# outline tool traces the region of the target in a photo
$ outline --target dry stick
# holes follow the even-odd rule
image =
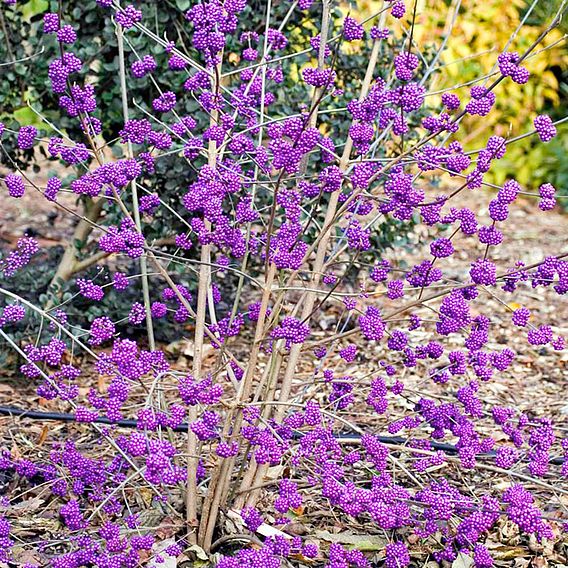
[[[320,43],[318,53],[318,69],[323,69],[325,65],[325,53],[328,40],[330,17],[331,0],[323,0],[322,11],[322,27],[320,33]],[[318,98],[316,92],[314,92],[313,101],[314,103]],[[341,39],[340,35],[339,39]],[[316,87],[315,91],[317,91]]]
[[[194,341],[193,374],[195,379],[199,380],[201,376],[203,345],[205,322],[205,315],[207,304],[208,290],[210,278],[210,265],[201,263],[199,274],[195,332]],[[196,490],[197,458],[188,458],[187,475],[186,514],[188,529],[197,524],[197,495]],[[197,441],[194,433],[188,428],[187,449],[191,456],[197,455]],[[203,245],[201,251],[201,261],[208,263],[211,250],[210,245]],[[197,418],[197,410],[195,406],[190,406],[188,413],[188,423],[194,422]],[[187,533],[190,542],[195,543],[197,538],[193,530]],[[217,145],[215,141],[210,141],[210,153],[214,156],[214,149],[211,145]],[[206,221],[205,226],[208,231],[210,227],[210,223]]]
[[[145,309],[147,334],[150,350],[155,351],[155,343],[153,323],[151,310],[147,264],[147,254],[145,251],[140,258],[141,281],[143,300]],[[116,25],[116,33],[118,46],[119,64],[119,69],[121,92],[123,118],[125,123],[129,120],[128,97],[126,81],[123,31],[121,25]],[[140,216],[138,196],[136,179],[132,179],[131,187],[133,215],[137,231],[142,234],[141,220]],[[127,145],[127,155],[131,160],[133,156],[132,143],[128,140]]]
[[[321,236],[317,249],[316,258],[314,262],[313,275],[311,286],[317,289],[321,278],[329,241],[331,237],[331,222],[336,213],[340,191],[332,193],[328,206],[324,223],[324,231]],[[293,344],[290,353],[280,388],[279,402],[286,403],[289,398],[297,364],[302,351],[302,344]],[[375,41],[370,56],[368,65],[361,89],[359,100],[363,100],[366,96],[370,87],[379,53],[380,41]],[[303,307],[301,317],[302,321],[309,321],[312,313],[317,294],[313,292],[307,292],[303,301]],[[339,165],[343,173],[348,166],[352,145],[352,138],[348,136]],[[259,484],[266,472],[268,466],[264,463],[256,472],[252,482],[253,486]],[[281,420],[286,411],[286,404],[280,404],[275,412],[275,420]],[[258,491],[250,492],[247,503],[253,505],[258,496]],[[244,491],[248,489],[243,483],[240,489]]]
[[[274,396],[277,386],[277,380],[279,372],[283,363],[283,359],[285,354],[284,345],[284,340],[279,340],[273,345],[273,349],[276,353],[275,357],[271,358],[271,365],[268,369],[268,376],[266,380],[261,383],[253,400],[255,402],[262,400],[274,400]],[[261,417],[264,421],[268,421],[270,417],[270,410],[268,404],[264,409]],[[264,396],[262,392],[266,389]]]
[[[202,508],[198,534],[198,542],[206,551],[210,547],[214,528],[223,497],[227,492],[235,459],[217,460]],[[264,331],[264,325],[273,282],[276,274],[276,267],[271,263],[266,273],[263,293],[260,310],[255,333],[255,339],[246,372],[236,396],[237,404],[245,400],[250,396],[259,352]],[[238,435],[242,424],[242,416],[235,406],[228,412],[223,433],[223,439],[229,435],[229,429],[234,419],[233,436]]]

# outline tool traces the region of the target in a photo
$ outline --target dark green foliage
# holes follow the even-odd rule
[[[123,125],[117,43],[114,24],[106,13],[91,0],[80,3],[34,0],[14,8],[1,10],[4,20],[0,35],[0,62],[13,61],[36,55],[25,61],[6,67],[0,75],[0,120],[6,120],[6,126],[16,130],[19,124],[35,124],[45,136],[57,135],[27,104],[77,141],[84,138],[75,120],[69,120],[58,106],[58,97],[51,92],[47,75],[49,62],[60,55],[56,39],[42,33],[44,12],[62,10],[62,20],[76,27],[78,38],[72,49],[84,62],[85,76],[77,79],[94,85],[99,109],[93,114],[102,121],[102,137],[109,143],[116,140]],[[142,79],[128,78],[129,99],[142,109],[151,110],[151,101],[160,94],[157,87],[182,94],[187,73],[167,70],[168,53],[145,34],[132,30],[126,34],[127,66],[143,55],[151,54],[157,59],[159,71]],[[148,176],[140,183],[139,194],[157,192],[162,200],[181,216],[185,215],[180,199],[194,178],[195,166],[175,154],[157,159],[155,175]],[[139,282],[135,282],[124,292],[118,294],[109,287],[104,300],[95,306],[89,305],[79,296],[73,279],[63,284],[63,301],[65,310],[74,324],[86,327],[93,318],[105,314],[115,320],[123,317],[129,306],[140,298]],[[191,27],[182,14],[191,4],[186,0],[162,2],[144,1],[139,3],[144,15],[143,24],[158,36],[175,42],[179,50],[195,55],[191,47]],[[270,117],[291,116],[310,105],[311,90],[298,77],[299,70],[317,55],[312,51],[282,60],[285,81],[277,87],[276,100],[268,109]],[[41,305],[47,301],[48,285],[55,272],[63,248],[57,247],[48,251],[48,258],[33,263],[10,281],[0,284]],[[331,44],[339,84],[348,92],[356,92],[367,64],[368,50],[364,46],[360,53],[346,55],[341,49],[341,40]],[[365,261],[373,264],[396,240],[399,244],[413,224],[382,219],[372,236],[373,246]],[[317,15],[296,12],[289,21],[285,31],[291,42],[285,54],[310,50],[309,37],[317,32],[312,20]],[[167,208],[161,207],[152,219],[145,219],[144,232],[148,242],[171,237],[187,228]],[[323,101],[321,108],[331,112],[321,118],[334,140],[346,140],[351,117],[344,111],[332,112],[346,105],[345,98],[332,98]],[[192,115],[201,129],[210,119],[192,96],[187,94],[180,96],[176,109],[180,116]],[[3,142],[6,152],[17,160],[20,167],[37,167],[36,161],[46,149],[22,152],[14,148],[14,136],[5,136]],[[241,20],[262,36],[266,23],[262,5],[251,2]],[[387,77],[393,54],[401,50],[401,43],[384,42],[377,70]],[[178,282],[192,288],[196,279],[188,264],[172,264],[169,269]],[[231,35],[225,51],[236,55],[227,58],[235,68],[242,49],[237,34]],[[93,278],[99,285],[109,281],[109,268],[93,268],[79,276]],[[117,224],[121,218],[119,207],[105,207],[104,225]],[[290,6],[286,1],[273,5],[272,22],[282,21]],[[228,274],[222,277],[220,284],[230,290],[236,289],[236,276]],[[79,257],[86,257],[95,250],[92,242],[78,244]],[[134,275],[139,272],[137,262],[119,268]],[[227,77],[228,88],[239,83],[239,73]],[[257,198],[271,203],[272,193],[258,191]],[[131,105],[131,118],[143,118],[145,113]],[[314,223],[305,236],[309,242],[316,236]],[[113,151],[119,158],[123,147],[113,143]],[[159,289],[153,285],[152,301],[159,299]],[[429,61],[434,54],[426,48],[422,54]],[[157,321],[158,338],[167,339],[159,325]],[[253,277],[255,269],[254,258],[248,265]],[[387,149],[380,147],[375,156],[384,156]],[[411,136],[417,136],[415,124],[410,125]],[[336,26],[330,35],[338,36],[341,30]],[[2,153],[0,159],[9,166],[6,154]],[[25,11],[24,23],[17,10]],[[191,259],[194,251],[189,251],[186,256]],[[78,169],[74,175],[80,175],[84,170]]]

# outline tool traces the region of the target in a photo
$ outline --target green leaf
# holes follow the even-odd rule
[[[189,9],[191,2],[190,4],[190,0],[176,0],[176,4],[179,10],[181,11],[185,11]]]
[[[13,116],[21,125],[32,125],[39,128],[44,126],[39,117],[34,113],[30,107],[26,106],[18,109],[14,111]]]
[[[43,13],[47,11],[49,7],[49,2],[46,0],[31,0],[22,6],[22,13],[24,21],[30,21],[33,17]]]

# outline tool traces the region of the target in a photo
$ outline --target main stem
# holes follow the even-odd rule
[[[206,329],[205,322],[211,275],[211,244],[204,244],[201,248],[196,319],[194,342],[193,374],[195,380],[201,379],[204,338]],[[189,455],[187,472],[186,517],[188,525],[188,529],[192,529],[187,538],[194,543],[198,541],[198,535],[194,529],[198,526],[197,517],[197,495],[196,478],[198,461],[197,454],[197,439],[194,433],[188,428],[187,450]],[[216,169],[218,151],[217,142],[210,139],[208,147],[208,164],[212,169]],[[221,63],[218,63],[215,75],[215,92],[219,94],[221,71]],[[216,125],[218,121],[218,110],[213,110],[210,117],[210,126]],[[189,422],[197,420],[197,409],[194,405],[189,411]],[[209,231],[211,227],[211,222],[204,218],[205,229]],[[205,502],[202,514],[202,520],[205,513]]]
[[[155,351],[155,341],[151,308],[149,288],[149,283],[146,252],[144,252],[140,258],[140,266],[143,300],[145,309],[147,334],[150,350]],[[116,30],[119,58],[119,71],[121,91],[123,118],[125,122],[129,120],[128,97],[126,82],[123,30],[121,26],[117,25]],[[131,183],[131,189],[133,216],[137,231],[141,234],[142,231],[137,186],[135,178]],[[130,159],[134,158],[131,141],[127,142],[127,154]]]
[[[340,191],[332,193],[329,201],[323,226],[327,228],[320,238],[313,267],[313,274],[310,291],[305,294],[301,315],[301,319],[309,322],[317,296],[317,291],[322,275],[328,246],[331,235],[330,228],[338,206]],[[277,421],[282,419],[287,408],[286,403],[289,399],[293,380],[302,350],[302,344],[293,344],[291,348],[281,385],[277,408],[274,417]],[[380,46],[379,41],[375,41],[373,46],[359,98],[360,102],[367,96],[372,80],[379,53]],[[240,492],[247,492],[252,487],[259,485],[266,472],[267,466],[256,467],[255,475],[249,473],[243,481]],[[345,172],[348,166],[353,143],[351,137],[348,136],[339,164],[341,171]],[[256,498],[256,491],[248,495],[247,504],[253,505]]]
[[[242,415],[239,408],[240,404],[249,398],[251,392],[265,325],[266,315],[276,270],[275,264],[271,263],[267,274],[256,328],[254,341],[245,375],[241,381],[239,390],[236,397],[235,406],[227,413],[222,439],[228,437],[232,425],[232,437],[236,438],[240,433],[242,422]],[[213,532],[224,493],[234,465],[234,458],[218,460],[214,469],[202,510],[199,531],[199,542],[206,551],[211,545]]]

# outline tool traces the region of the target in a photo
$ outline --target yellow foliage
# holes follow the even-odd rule
[[[527,7],[525,0],[462,0],[459,16],[455,20],[445,51],[440,57],[439,72],[433,77],[432,91],[442,91],[474,80],[494,72],[498,54],[504,50],[522,53],[534,42],[542,31],[543,27],[524,23],[508,48],[507,44],[511,35],[520,26],[522,9]],[[503,134],[510,130],[515,135],[532,128],[531,121],[546,104],[558,105],[558,81],[551,70],[554,66],[565,67],[568,61],[564,43],[554,44],[562,38],[562,33],[557,29],[551,32],[534,52],[523,62],[532,75],[527,85],[517,85],[508,80],[501,83],[495,90],[497,98],[496,110],[483,120],[483,130]],[[449,6],[446,0],[420,0],[414,35],[418,45],[439,44],[440,14],[447,14],[445,29],[449,29],[455,3]],[[466,142],[474,127],[478,137],[480,120],[466,120],[463,134]],[[451,89],[467,101],[469,86]]]
[[[436,72],[430,77],[430,92],[438,93],[438,97],[428,101],[434,105],[440,102],[439,97],[444,90],[451,90],[467,102],[471,83],[490,74],[489,82],[498,76],[497,57],[504,50],[522,53],[536,40],[548,22],[538,25],[531,24],[531,18],[521,26],[521,15],[528,6],[526,0],[462,0],[458,17],[453,18],[457,0],[417,0],[416,21],[413,35],[416,45],[422,48],[429,45],[436,49],[440,46],[445,36],[451,32],[436,66]],[[509,80],[504,81],[495,88],[496,108],[482,122],[476,117],[465,119],[460,133],[465,144],[474,138],[479,146],[479,136],[485,134],[505,134],[510,133],[514,136],[532,129],[532,120],[547,105],[557,105],[559,100],[557,79],[552,71],[553,67],[567,68],[568,57],[562,32],[555,28],[547,36],[523,63],[532,74],[527,85],[518,85]],[[386,4],[381,0],[359,0],[355,2],[342,2],[341,7],[343,15],[349,14],[360,21],[378,14]],[[409,27],[413,1],[407,1],[407,14],[402,24]],[[353,53],[360,50],[360,41],[343,47]],[[507,45],[514,31],[517,30],[511,43]],[[378,22],[367,23],[367,28]],[[401,35],[401,30],[395,30],[396,35]],[[550,20],[554,14],[551,5]]]
[[[521,20],[529,5],[526,0],[461,0],[458,17],[453,17],[459,0],[417,0],[416,20],[413,35],[416,47],[437,50],[447,35],[446,45],[437,62],[435,71],[429,79],[429,104],[435,106],[440,103],[440,96],[445,91],[455,92],[466,103],[469,99],[469,89],[474,84],[484,84],[485,76],[488,83],[498,77],[497,56],[504,51],[515,51],[521,54],[533,44],[554,16],[556,1],[547,0],[548,21],[530,16],[521,26]],[[523,63],[532,74],[526,85],[517,85],[509,79],[503,81],[495,88],[496,106],[487,117],[465,117],[458,135],[466,148],[470,150],[481,147],[489,136],[494,134],[513,137],[533,129],[532,120],[546,108],[560,104],[558,79],[553,72],[554,68],[567,69],[568,57],[563,32],[558,28],[551,31]],[[514,175],[522,183],[531,183],[536,171],[545,170],[548,159],[540,144],[535,147],[533,138],[525,138],[508,149],[509,162],[501,163],[491,171],[491,180],[501,184],[507,176]],[[358,0],[345,5],[342,11],[362,20],[376,14],[384,5],[383,0]],[[402,23],[408,32],[414,0],[407,0],[407,14]],[[398,38],[404,34],[402,29],[394,30]]]

